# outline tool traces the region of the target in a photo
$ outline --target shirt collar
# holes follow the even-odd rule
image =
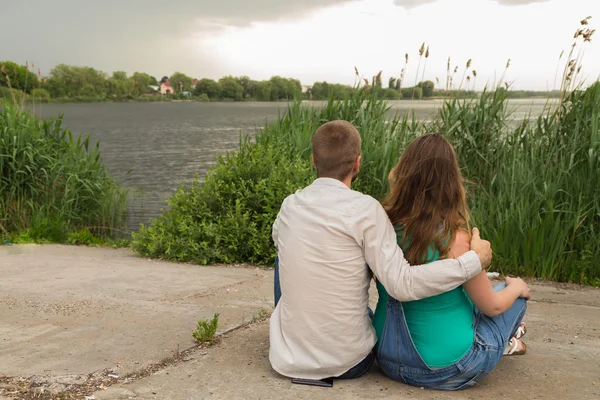
[[[332,178],[317,178],[313,183],[313,185],[326,186],[330,186],[342,188],[349,189],[344,183],[336,179]]]

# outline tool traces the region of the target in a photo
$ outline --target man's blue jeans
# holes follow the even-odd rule
[[[505,348],[508,342],[515,334],[526,312],[526,300],[521,298],[517,299],[511,308],[501,315],[494,317],[487,317],[475,308],[474,315],[475,336],[473,346],[461,360],[449,366],[437,369],[428,367],[419,354],[414,345],[407,326],[401,303],[390,297],[388,301],[385,327],[382,336],[377,353],[377,360],[384,373],[390,378],[410,385],[432,389],[445,390],[456,390],[465,389],[472,386],[493,370],[501,359]],[[503,284],[496,287],[496,291],[505,288]]]
[[[334,378],[339,379],[353,379],[361,377],[368,373],[375,359],[375,355],[372,351],[366,358],[354,367],[349,370],[346,373]],[[281,289],[279,275],[279,266],[278,257],[276,257],[274,267],[274,302],[276,307],[281,297]],[[372,319],[373,315],[371,310],[369,310]]]

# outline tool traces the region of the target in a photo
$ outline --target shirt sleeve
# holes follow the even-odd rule
[[[479,258],[474,251],[470,251],[456,259],[446,259],[419,266],[411,266],[405,258],[403,252],[398,245],[396,233],[383,208],[377,201],[371,198],[369,204],[362,208],[353,228],[355,237],[362,245],[366,262],[380,282],[391,296],[401,301],[413,301],[447,292],[459,286],[480,273],[482,269]]]
[[[272,238],[276,249],[278,250],[278,242],[279,230],[279,226],[281,215],[285,205],[287,198],[282,202],[282,204],[280,210],[273,224],[272,229]]]
[[[279,213],[276,219],[273,224],[272,229],[272,238],[276,249],[278,249],[278,236],[279,230],[278,232],[279,217]]]

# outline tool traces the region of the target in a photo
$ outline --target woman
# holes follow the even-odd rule
[[[411,385],[433,389],[456,390],[472,386],[495,368],[503,354],[524,354],[527,346],[519,339],[526,332],[521,322],[526,310],[526,298],[530,298],[527,284],[518,278],[506,278],[506,284],[493,289],[485,271],[460,287],[437,296],[417,301],[401,303],[389,296],[381,284],[377,283],[379,299],[373,322],[378,336],[377,357],[380,367],[391,378]],[[468,250],[469,236],[468,229],[469,215],[463,181],[453,148],[445,138],[437,134],[428,134],[420,137],[411,142],[390,174],[390,193],[383,204],[398,235],[398,243],[402,247],[409,262],[416,265],[432,262],[441,258],[455,258]]]

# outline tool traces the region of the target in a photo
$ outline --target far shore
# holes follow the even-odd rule
[[[190,99],[151,98],[125,99],[74,98],[62,98],[60,99],[44,99],[40,101],[40,99],[26,99],[25,105],[61,104],[87,104],[110,103],[285,103],[292,102],[294,99],[274,101],[248,100],[239,101],[229,100],[206,100],[194,98]],[[437,96],[420,99],[382,99],[391,102],[416,102],[439,101],[443,101],[451,99],[457,99],[464,100],[475,99],[478,97],[450,97]],[[556,100],[556,97],[532,96],[530,97],[509,97],[509,100]],[[321,102],[327,102],[327,100],[307,99],[303,99],[302,102],[316,103]]]

